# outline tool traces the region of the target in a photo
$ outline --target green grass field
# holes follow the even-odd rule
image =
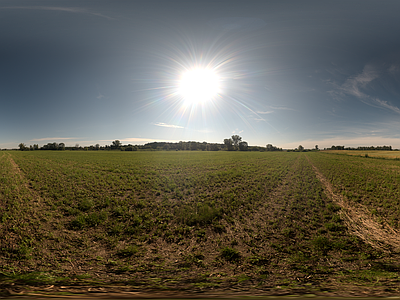
[[[400,159],[400,151],[386,151],[366,150],[327,150],[323,152],[331,153],[348,155],[366,157],[364,156],[371,157],[379,158],[396,159]]]
[[[158,151],[152,152],[14,151],[1,151],[0,159],[0,289],[14,285],[42,288],[51,284],[56,291],[59,286],[103,286],[118,285],[138,289],[201,291],[220,290],[232,291],[245,290],[269,294],[290,293],[338,294],[351,291],[361,294],[365,291],[379,295],[390,295],[399,292],[400,271],[399,252],[400,242],[396,238],[400,225],[400,161],[330,154],[326,152],[289,153],[281,152],[214,152]]]

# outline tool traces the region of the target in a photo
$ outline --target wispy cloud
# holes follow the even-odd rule
[[[257,114],[267,114],[274,113],[274,111],[257,111]]]
[[[284,106],[270,106],[271,109],[276,110],[288,110],[293,111],[294,109]]]
[[[335,89],[327,92],[334,98],[339,99],[343,99],[347,95],[355,96],[357,98],[362,102],[368,105],[384,109],[388,109],[400,115],[400,109],[387,101],[381,100],[378,98],[370,95],[365,91],[370,83],[380,77],[381,73],[378,69],[371,65],[366,65],[361,73],[350,77],[340,86],[333,82],[332,83],[335,87]],[[387,70],[390,74],[390,72],[395,72],[395,67],[392,67]]]
[[[374,67],[368,65],[366,66],[365,66],[362,73],[355,76],[347,79],[340,89],[345,93],[361,98],[368,97],[366,94],[359,90],[362,88],[365,88],[369,83],[379,77],[379,73],[378,72]]]
[[[184,128],[184,127],[177,125],[163,123],[157,122],[159,123],[153,123],[153,125],[162,127],[173,128]]]
[[[392,74],[393,75],[399,72],[400,69],[399,66],[395,65],[391,65],[388,69],[388,72]]]
[[[97,142],[110,145],[114,140],[118,140],[124,143],[134,143],[139,144],[153,142],[178,142],[178,140],[159,139],[149,138],[136,137],[133,137],[129,138],[125,138],[117,139],[109,140],[111,139],[103,140],[98,140]]]
[[[113,20],[115,19],[100,13],[93,12],[82,8],[67,7],[63,7],[43,6],[10,6],[8,7],[0,7],[0,9],[15,9],[36,10],[56,11],[60,11],[72,13],[76,13],[87,14],[96,16],[108,19],[109,20]]]
[[[134,142],[138,143],[149,142],[178,142],[178,140],[159,139],[150,138],[123,138],[125,139],[120,139],[121,142]]]
[[[240,133],[244,132],[244,130],[240,130],[240,132],[238,128],[237,128],[231,132],[233,133],[231,134],[242,134]]]
[[[75,137],[51,137],[49,138],[41,138],[28,140],[32,142],[36,141],[34,142],[45,141],[53,141],[66,140],[70,140],[79,139]]]
[[[390,104],[386,101],[381,100],[377,98],[375,100],[379,105],[383,107],[391,110],[399,114],[400,114],[400,109],[397,107]]]

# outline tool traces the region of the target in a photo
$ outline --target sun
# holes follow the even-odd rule
[[[188,71],[182,75],[179,84],[179,93],[183,98],[186,104],[194,105],[198,104],[202,104],[211,100],[219,94],[220,90],[220,85],[219,87],[220,80],[219,76],[212,70],[208,69],[203,69],[199,68]]]

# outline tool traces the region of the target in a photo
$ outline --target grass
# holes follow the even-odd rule
[[[0,198],[5,200],[0,203],[0,231],[4,233],[0,239],[0,264],[5,272],[0,277],[0,287],[12,282],[20,284],[75,284],[79,282],[93,282],[131,284],[154,288],[225,289],[235,286],[270,290],[279,285],[291,290],[293,279],[305,291],[313,292],[306,284],[331,284],[335,275],[342,282],[366,284],[366,277],[392,280],[397,266],[390,261],[398,254],[380,252],[353,235],[342,220],[340,207],[328,198],[307,157],[312,161],[340,192],[351,202],[362,203],[374,210],[375,215],[396,224],[400,206],[398,202],[400,162],[320,153],[200,152],[100,152],[61,151],[4,152],[0,152]],[[200,274],[209,274],[207,278]]]
[[[338,191],[350,201],[364,205],[376,216],[388,221],[390,225],[397,229],[400,229],[400,186],[399,182],[400,176],[400,161],[389,159],[365,159],[365,157],[361,157],[346,155],[335,155],[322,153],[318,155],[309,155],[314,163],[326,177],[330,179],[331,183],[336,187]],[[379,151],[374,152],[377,156]],[[398,151],[387,151],[396,153]]]

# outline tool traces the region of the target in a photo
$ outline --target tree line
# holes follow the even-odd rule
[[[106,151],[110,150],[131,151],[145,150],[149,151],[156,150],[165,150],[178,151],[182,150],[189,151],[260,151],[284,151],[280,148],[267,143],[266,147],[254,146],[249,146],[247,142],[242,140],[242,138],[238,135],[232,135],[229,139],[224,139],[223,143],[214,143],[190,141],[168,142],[152,142],[141,145],[133,145],[129,144],[125,145],[119,140],[112,141],[110,145],[100,146],[99,144],[81,147],[78,143],[73,146],[67,146],[63,143],[59,143],[55,142],[46,144],[40,147],[36,144],[28,146],[23,143],[18,144],[19,150],[23,151],[46,150],[73,150],[96,151]]]
[[[363,151],[368,150],[372,150],[389,151],[393,151],[392,146],[375,146],[377,147],[371,146],[360,146],[356,148],[352,147],[338,146],[333,145],[332,147],[325,149],[328,150],[363,150]]]
[[[66,146],[65,143],[59,143],[55,142],[46,144],[40,147],[36,144],[28,146],[21,142],[18,146],[20,151],[49,150],[67,150],[101,151],[117,150],[123,151],[154,150],[168,150],[177,151],[181,150],[190,151],[260,151],[284,151],[283,149],[267,143],[266,147],[255,146],[251,146],[238,135],[232,135],[231,137],[223,140],[223,143],[214,143],[190,141],[168,142],[152,142],[142,145],[135,145],[129,144],[125,145],[119,140],[112,141],[110,145],[100,146],[99,144],[81,147],[78,143],[73,146]],[[337,146],[334,145],[329,148],[324,148],[324,150],[372,150],[393,151],[392,146],[371,146],[347,147],[339,145]],[[317,144],[314,149],[305,149],[301,144],[297,148],[284,150],[290,152],[295,152],[318,151],[319,149]]]

